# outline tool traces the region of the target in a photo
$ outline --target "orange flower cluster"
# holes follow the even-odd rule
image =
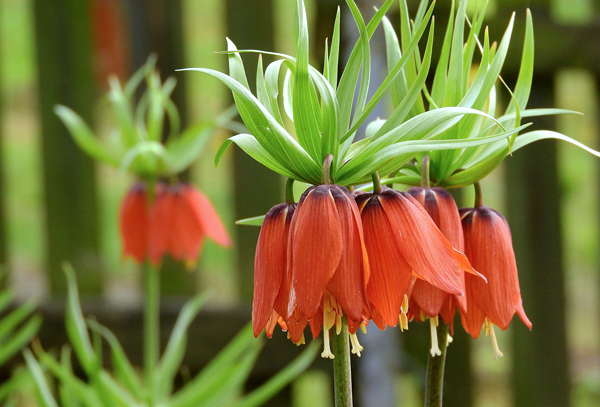
[[[151,201],[143,183],[136,183],[125,196],[120,209],[120,232],[123,243],[123,256],[132,256],[139,264],[148,258],[154,266],[160,264],[164,254],[169,254],[173,259],[195,262],[199,256],[203,241],[207,236],[224,247],[231,246],[231,241],[225,229],[211,204],[205,196],[189,184],[183,183],[172,185],[162,182],[158,182]]]
[[[273,207],[265,218],[256,248],[253,312],[253,327],[255,337],[264,329],[269,338],[278,322],[294,343],[304,343],[303,329],[309,324],[314,339],[324,330],[325,349],[322,356],[333,358],[329,345],[329,330],[335,326],[339,335],[342,315],[347,318],[354,354],[363,350],[354,334],[372,320],[378,327],[395,326],[399,321],[401,329],[407,329],[408,320],[430,318],[433,339],[439,315],[447,324],[452,322],[458,306],[466,332],[476,337],[484,324],[487,328],[493,324],[505,329],[516,311],[530,328],[522,307],[508,225],[498,213],[485,207],[459,210],[450,194],[442,188],[412,188],[407,192],[400,192],[387,188],[372,194],[361,192],[352,194],[342,186],[325,184],[311,187],[302,196],[298,204],[281,204]],[[437,344],[432,344],[432,355],[440,353]]]

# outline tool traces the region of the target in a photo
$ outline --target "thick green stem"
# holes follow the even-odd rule
[[[332,353],[336,356],[333,360],[334,372],[334,381],[335,407],[350,407],[353,405],[350,354],[349,333],[346,318],[342,317],[342,328],[340,334],[336,336],[334,328],[331,331],[331,341]]]
[[[321,183],[324,184],[331,184],[331,180],[330,175],[331,165],[333,160],[333,156],[330,154],[328,154],[325,159],[323,165],[323,169]]]
[[[424,188],[430,188],[429,169],[430,163],[429,156],[425,155],[422,160],[421,173],[421,187]]]
[[[154,375],[159,358],[160,318],[160,268],[147,261],[144,277],[144,370],[146,386],[149,391],[149,395],[153,394],[153,390],[156,384]],[[150,405],[154,405],[154,400],[150,400]]]
[[[373,193],[375,194],[379,194],[381,191],[382,186],[381,183],[378,172],[374,172],[376,173],[371,174],[372,178],[373,188]]]
[[[443,380],[446,354],[448,338],[449,325],[444,323],[440,319],[440,324],[437,328],[438,345],[442,355],[436,356],[429,355],[427,367],[427,374],[425,392],[425,407],[441,407],[443,398]]]
[[[475,191],[475,199],[474,208],[479,208],[481,205],[482,207],[482,194],[481,187],[479,182],[476,182],[472,185],[474,185]]]
[[[289,204],[293,204],[295,203],[293,186],[294,182],[294,179],[290,178],[289,177],[286,183],[286,203]]]

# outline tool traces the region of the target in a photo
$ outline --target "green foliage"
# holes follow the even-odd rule
[[[30,342],[39,330],[42,322],[41,316],[33,313],[36,306],[31,300],[10,311],[9,308],[13,302],[14,296],[10,290],[6,289],[0,291],[0,313],[4,314],[0,320],[0,365],[4,364]],[[8,397],[24,383],[26,377],[22,374],[17,374],[10,379],[0,384],[0,404],[4,403]],[[0,278],[4,278],[5,273],[0,266]]]
[[[65,319],[70,346],[65,345],[58,357],[36,345],[33,353],[28,350],[24,352],[25,359],[36,384],[36,395],[41,406],[127,407],[157,405],[177,407],[220,406],[236,406],[251,407],[261,405],[293,380],[309,366],[318,351],[318,343],[313,343],[296,359],[262,386],[248,394],[243,395],[243,386],[262,347],[262,341],[254,339],[250,325],[246,326],[202,371],[182,388],[174,392],[173,384],[182,362],[187,342],[187,331],[207,298],[202,295],[192,298],[182,309],[167,344],[165,351],[155,369],[149,382],[144,382],[135,367],[131,364],[118,340],[111,331],[96,321],[85,319],[81,310],[74,271],[67,265],[65,271],[68,282],[68,295]],[[103,340],[108,344],[113,370],[109,371],[102,366],[102,350]],[[72,350],[88,380],[83,380],[74,375],[72,367]],[[46,371],[55,380],[49,381],[45,376]],[[56,386],[57,392],[52,391]]]
[[[147,63],[134,74],[124,87],[120,83],[116,77],[110,79],[110,89],[108,97],[117,125],[111,145],[103,143],[79,115],[66,106],[56,106],[55,111],[68,129],[74,140],[83,151],[96,160],[133,173],[142,178],[151,180],[176,174],[188,168],[200,154],[208,139],[217,127],[225,125],[231,117],[229,110],[215,119],[207,120],[191,126],[180,133],[180,118],[177,108],[170,97],[176,83],[175,78],[169,78],[162,84],[158,71],[154,67],[157,58],[150,58]],[[135,103],[136,91],[144,83],[146,89],[137,104]],[[167,142],[163,144],[162,140],[169,128]]]
[[[513,134],[496,121],[500,130],[493,134],[496,138],[483,135],[457,143],[448,142],[448,138],[438,137],[444,131],[453,128],[466,117],[481,116],[493,119],[488,113],[468,106],[448,107],[418,117],[414,112],[423,112],[421,93],[431,64],[433,41],[433,28],[430,24],[433,8],[423,1],[413,27],[406,20],[403,24],[403,39],[404,53],[400,51],[398,42],[389,22],[383,21],[389,45],[399,47],[388,59],[391,71],[368,101],[368,95],[370,76],[370,39],[394,1],[387,0],[368,24],[364,22],[356,5],[352,0],[347,1],[357,26],[360,36],[338,81],[339,53],[339,13],[335,23],[331,50],[327,53],[322,73],[308,65],[308,31],[303,1],[297,0],[298,20],[296,36],[296,57],[261,51],[282,58],[270,64],[263,73],[262,60],[258,64],[256,96],[251,93],[240,53],[257,51],[236,49],[234,44],[228,40],[229,75],[203,68],[193,69],[214,76],[232,90],[239,112],[250,133],[235,135],[223,144],[216,157],[216,165],[227,148],[234,143],[263,165],[289,178],[312,184],[320,183],[324,158],[330,154],[335,158],[330,170],[331,181],[345,185],[354,185],[367,182],[374,171],[396,171],[422,151],[475,146],[496,141]],[[398,103],[388,122],[367,141],[353,142],[357,130],[389,90]],[[429,26],[429,32],[424,59],[419,58],[418,43]],[[293,128],[286,128],[283,119],[286,115],[293,123]],[[355,89],[359,90],[355,101]]]
[[[486,176],[512,151],[518,136],[529,125],[520,123],[523,118],[544,114],[571,113],[563,110],[526,110],[532,82],[534,46],[532,15],[527,13],[525,38],[519,74],[514,90],[509,89],[500,76],[510,45],[515,16],[511,18],[499,44],[490,42],[487,29],[481,34],[487,4],[474,13],[472,21],[467,17],[467,1],[452,2],[449,26],[446,30],[435,72],[430,72],[433,44],[433,3],[421,0],[416,16],[411,20],[405,0],[400,0],[400,18],[399,36],[385,14],[394,1],[386,1],[367,25],[353,0],[346,0],[358,28],[359,38],[343,71],[339,70],[339,40],[340,22],[338,9],[330,50],[327,42],[323,73],[308,65],[309,41],[303,0],[297,0],[296,57],[264,51],[239,50],[228,40],[229,75],[203,68],[191,69],[214,76],[231,89],[241,116],[249,132],[233,136],[222,145],[215,159],[216,164],[233,142],[259,162],[281,175],[310,184],[320,184],[324,158],[331,153],[334,158],[330,171],[331,181],[348,186],[368,183],[372,173],[395,174],[394,179],[411,184],[419,184],[421,157],[430,155],[432,184],[450,187],[470,185]],[[381,85],[368,100],[370,76],[370,39],[381,22],[385,34],[388,74]],[[265,53],[281,58],[264,68],[259,55],[256,96],[250,90],[241,56],[242,52]],[[367,128],[366,139],[354,142],[357,130],[385,95],[391,95],[393,109],[387,119]],[[502,114],[498,115],[497,84],[503,84],[512,99]],[[418,46],[428,27],[429,32],[423,53]],[[434,77],[430,90],[425,83],[430,74]],[[522,139],[530,141],[541,137],[534,135]],[[285,116],[294,124],[286,128]]]
[[[519,135],[528,125],[521,125],[521,119],[550,114],[569,114],[574,112],[557,109],[526,109],[530,93],[533,73],[534,39],[531,13],[527,11],[525,37],[518,79],[513,91],[507,87],[500,75],[510,44],[515,15],[513,15],[498,46],[490,45],[487,28],[483,35],[483,45],[479,38],[487,4],[470,21],[466,15],[466,1],[460,1],[456,14],[453,1],[450,13],[450,23],[446,31],[431,90],[422,85],[423,93],[429,104],[429,110],[421,115],[449,108],[465,108],[477,110],[479,114],[465,116],[455,125],[447,126],[436,135],[436,139],[453,140],[461,139],[467,141],[479,139],[492,141],[458,149],[432,149],[417,156],[416,160],[403,167],[394,178],[398,182],[416,185],[420,183],[421,159],[423,155],[428,154],[431,160],[430,177],[433,184],[448,187],[460,187],[469,185],[480,180],[492,171],[510,154],[526,144],[545,138],[555,138],[570,142],[599,157],[599,152],[590,149],[564,135],[553,132],[535,131]],[[497,88],[498,83],[505,87],[511,98],[510,102],[502,114],[498,115]],[[388,56],[400,53],[390,24],[385,24]],[[508,142],[501,139],[492,142],[494,134],[508,136]],[[394,118],[393,114],[381,127],[394,125],[388,122]],[[472,65],[477,68],[473,78],[470,74]],[[409,85],[399,84],[396,88],[406,89]],[[387,166],[385,173],[393,167]],[[427,65],[425,60],[421,65]],[[479,65],[473,65],[476,60]]]

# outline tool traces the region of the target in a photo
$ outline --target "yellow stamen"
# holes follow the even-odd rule
[[[324,327],[323,333],[324,337],[324,350],[321,355],[322,358],[327,358],[334,359],[335,357],[331,351],[330,345],[329,334],[329,330]]]
[[[431,346],[430,353],[432,357],[439,356],[441,355],[441,350],[439,349],[436,325],[437,327],[437,317],[435,318],[429,318],[430,322],[431,342]]]
[[[342,327],[342,319],[341,321],[342,315],[340,314],[336,314],[336,334],[339,335],[340,335]]]
[[[297,347],[298,346],[306,344],[305,343],[305,337],[303,332],[302,335],[298,342],[296,342]]]
[[[405,293],[404,296],[401,306],[401,312],[399,316],[399,326],[402,333],[404,330],[408,330],[408,321],[407,314],[409,306],[408,297]],[[422,314],[423,319],[424,318],[424,314]]]
[[[360,357],[361,355],[361,351],[365,350],[364,349],[363,346],[361,346],[358,340],[356,333],[352,334],[350,334],[350,338],[352,346],[352,348],[351,352],[356,355]]]
[[[408,312],[409,306],[409,302],[408,297],[405,293],[404,296],[401,306],[401,309],[402,313],[406,314]]]
[[[493,326],[490,322],[490,327],[489,329],[493,347],[494,351],[495,354],[494,359],[498,359],[498,357],[503,357],[503,354],[499,349],[497,341],[494,330]]]
[[[451,343],[453,342],[453,337],[449,334],[448,333],[447,340],[447,346]]]
[[[362,322],[361,323],[360,328],[363,333],[363,334],[367,334],[367,331],[366,326],[364,321]]]
[[[408,319],[406,313],[401,313],[399,316],[399,326],[402,332],[403,332],[406,330],[408,330]]]

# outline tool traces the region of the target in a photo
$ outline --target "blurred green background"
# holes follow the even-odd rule
[[[198,73],[174,72],[175,68],[202,67],[226,70],[226,57],[212,52],[225,49],[226,35],[241,48],[256,48],[294,54],[292,24],[296,1],[289,0],[60,0],[0,0],[0,262],[8,269],[9,283],[20,299],[38,298],[41,311],[62,300],[65,284],[59,265],[63,259],[74,263],[84,295],[99,300],[110,309],[137,309],[141,300],[140,271],[130,260],[122,261],[117,226],[118,204],[134,180],[115,170],[80,157],[50,108],[57,103],[66,104],[90,120],[109,142],[112,123],[103,95],[107,73],[116,72],[123,81],[155,51],[164,77],[174,75],[180,83],[175,98],[188,124],[216,116],[232,103],[228,91],[216,80]],[[599,161],[570,145],[546,141],[518,152],[482,183],[486,204],[504,213],[511,224],[521,276],[524,306],[535,327],[530,334],[518,321],[497,336],[506,357],[494,361],[489,341],[482,337],[475,342],[466,338],[457,322],[456,344],[451,345],[446,390],[446,405],[488,407],[521,406],[600,406],[600,223]],[[556,107],[581,111],[585,116],[565,116],[535,121],[537,127],[556,129],[596,149],[600,148],[598,133],[598,81],[600,74],[600,6],[598,0],[491,0],[487,19],[492,39],[499,39],[513,10],[517,11],[517,25],[504,75],[510,85],[518,67],[526,7],[531,7],[536,35],[536,69],[531,107]],[[207,242],[198,269],[191,273],[168,263],[163,282],[166,297],[184,297],[197,290],[213,291],[211,309],[236,312],[250,319],[253,249],[259,230],[234,225],[234,219],[264,214],[271,206],[283,200],[282,181],[253,165],[239,150],[227,152],[218,169],[213,166],[213,155],[228,133],[221,130],[216,133],[200,159],[189,172],[190,179],[211,198],[236,242],[230,251]],[[404,345],[397,364],[379,370],[391,372],[395,406],[420,406],[427,335],[413,323],[408,333],[386,332],[393,346]],[[312,31],[313,63],[319,67],[325,36],[330,36],[336,6],[341,5],[346,46],[356,31],[345,4],[336,0],[306,0]],[[304,375],[277,405],[330,406],[331,382],[328,372],[318,369]],[[435,13],[439,33],[447,19],[449,0],[440,0]],[[358,388],[357,405],[375,405],[361,400],[360,382],[370,373],[359,366],[355,375]],[[382,1],[358,1],[366,16]],[[252,72],[257,57],[247,56],[247,72]],[[465,190],[464,206],[470,205],[472,192]],[[396,4],[389,18],[398,25]],[[452,352],[462,359],[454,363]],[[364,355],[377,349],[366,347]],[[203,334],[221,335],[219,330]]]

